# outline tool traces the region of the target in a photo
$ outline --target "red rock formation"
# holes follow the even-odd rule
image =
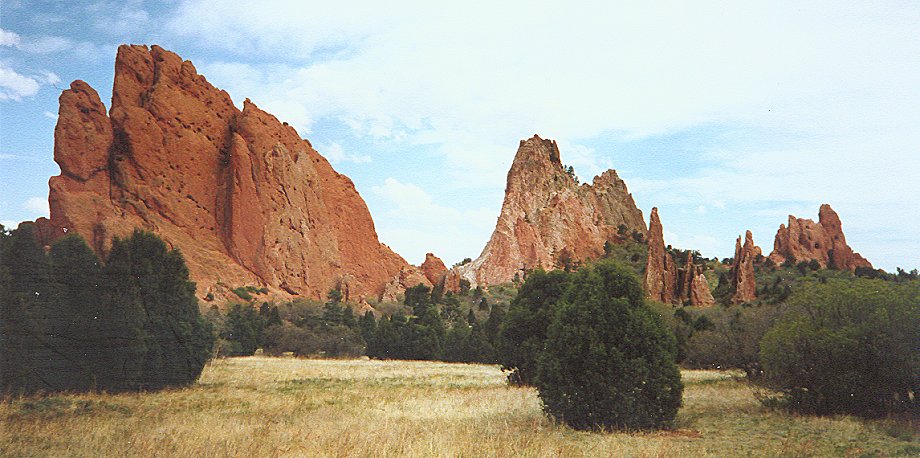
[[[872,267],[871,263],[849,247],[842,231],[842,225],[838,215],[828,204],[822,204],[819,211],[819,222],[815,224],[814,220],[797,218],[789,214],[788,226],[780,225],[775,238],[773,251],[769,257],[775,264],[781,264],[788,259],[793,259],[797,262],[816,260],[822,268],[834,268],[842,270],[854,270],[858,267]]]
[[[386,283],[399,275],[409,264],[378,240],[370,214],[350,179],[340,174],[291,127],[246,101],[242,111],[234,106],[228,94],[210,85],[191,63],[161,47],[123,46],[118,49],[111,109],[108,116],[96,92],[84,82],[76,81],[61,95],[54,154],[62,173],[50,179],[50,219],[39,222],[49,240],[68,230],[82,234],[99,253],[106,253],[112,236],[122,236],[137,228],[150,230],[182,250],[200,295],[242,285],[264,286],[279,294],[300,294],[318,298],[345,280],[352,294],[381,295]]]
[[[736,241],[736,246],[733,264],[731,269],[733,293],[732,302],[736,304],[750,302],[756,299],[756,284],[754,272],[754,263],[757,257],[761,252],[760,248],[754,245],[751,231],[746,231],[744,244],[742,245],[740,235]]]
[[[708,282],[702,266],[693,263],[693,256],[689,253],[684,267],[678,270],[678,277],[679,303],[695,306],[707,306],[715,304],[715,300],[711,293]]]
[[[646,291],[650,299],[665,303],[674,303],[677,298],[675,289],[678,279],[676,266],[670,254],[666,251],[663,239],[663,229],[658,214],[657,207],[653,207],[651,212],[647,239],[648,243],[648,255],[645,282]]]
[[[410,265],[406,265],[385,285],[382,293],[379,299],[384,302],[396,302],[400,300],[400,296],[404,294],[407,289],[416,286],[420,284],[431,288],[432,284],[418,268]]]
[[[549,270],[562,266],[565,261],[577,262],[602,255],[605,241],[618,241],[617,226],[624,225],[628,230],[646,233],[641,211],[636,206],[624,183],[612,169],[593,179],[593,184],[579,184],[564,170],[556,142],[535,136],[521,142],[508,175],[504,202],[495,230],[480,256],[472,262],[458,268],[459,273],[474,285],[492,285],[511,281],[516,273],[522,277],[525,271],[537,268]]]
[[[426,258],[419,268],[432,285],[440,284],[443,281],[448,269],[441,259],[436,256],[432,253],[426,253]]]
[[[694,265],[692,255],[688,253],[687,260],[683,268],[678,268],[672,256],[666,249],[663,237],[663,230],[659,217],[657,207],[653,207],[651,213],[648,234],[648,255],[645,280],[645,287],[649,298],[659,302],[675,304],[686,304],[698,306],[713,305],[715,302],[711,294],[702,266]]]

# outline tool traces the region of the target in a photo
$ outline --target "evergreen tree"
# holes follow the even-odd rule
[[[237,303],[232,305],[228,311],[224,329],[220,336],[230,344],[226,349],[221,349],[222,352],[226,352],[226,356],[250,356],[254,354],[261,341],[261,335],[265,325],[261,318],[249,304],[241,304]]]
[[[358,325],[360,330],[361,335],[365,342],[367,347],[367,354],[370,355],[373,340],[376,332],[377,324],[375,317],[372,311],[368,310],[361,318]]]
[[[80,236],[73,234],[56,241],[50,248],[50,275],[52,291],[50,313],[53,317],[49,325],[48,345],[55,350],[56,367],[49,373],[58,374],[53,390],[86,390],[95,387],[95,375],[108,345],[99,339],[100,331],[99,320],[105,320],[104,302],[107,298],[100,286],[101,276],[101,267],[97,256]]]
[[[526,385],[533,385],[537,356],[542,349],[546,336],[546,330],[554,313],[554,307],[568,287],[572,275],[563,271],[553,271],[548,273],[541,270],[536,270],[528,275],[517,295],[511,302],[509,309],[494,344],[498,358],[503,370],[509,371],[509,381]]]
[[[676,341],[663,324],[659,316],[645,304],[643,289],[636,275],[628,268],[612,262],[601,262],[590,268],[580,269],[558,304],[545,341],[545,348],[538,354],[536,384],[546,413],[576,429],[624,429],[629,430],[662,428],[671,425],[681,403],[682,386],[679,371],[675,363]]]
[[[108,263],[120,266],[108,280],[120,283],[126,294],[113,296],[118,301],[127,299],[126,307],[133,309],[138,306],[143,311],[142,344],[145,349],[141,374],[137,382],[137,389],[155,389],[192,383],[200,374],[210,354],[214,338],[211,328],[200,315],[194,285],[188,278],[189,273],[181,254],[177,249],[168,250],[164,242],[152,233],[135,230],[131,237],[125,240],[115,239]]]
[[[49,331],[50,270],[49,259],[34,237],[34,225],[23,223],[8,235],[4,235],[3,251],[0,255],[0,262],[6,275],[5,292],[0,310],[0,319],[4,346],[0,351],[3,355],[3,367],[0,367],[1,389],[5,392],[29,392],[52,389],[56,383],[48,377],[49,362],[58,359],[44,342]]]

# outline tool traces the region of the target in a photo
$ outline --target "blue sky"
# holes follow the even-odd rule
[[[47,214],[47,179],[59,172],[52,155],[57,96],[74,78],[88,81],[109,105],[115,50],[120,43],[159,44],[192,61],[211,83],[228,91],[239,106],[245,97],[296,127],[341,172],[351,177],[369,206],[381,239],[414,264],[432,250],[449,264],[478,255],[490,235],[500,209],[506,175],[519,140],[536,134],[559,141],[562,158],[586,181],[607,168],[618,169],[647,218],[652,206],[659,206],[667,244],[701,250],[705,256],[731,257],[736,236],[751,228],[756,243],[769,253],[776,229],[790,214],[816,219],[819,204],[830,203],[841,216],[849,243],[879,268],[920,267],[920,185],[920,6],[915,2],[660,2],[653,5],[607,2],[467,2],[446,6],[433,2],[368,2],[360,8],[340,2],[261,1],[237,2],[221,0],[26,2],[3,0],[0,17],[0,222],[8,225]]]

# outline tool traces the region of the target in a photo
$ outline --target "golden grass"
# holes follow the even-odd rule
[[[0,456],[459,456],[463,457],[498,456],[633,456],[637,457],[704,456],[890,456],[920,454],[916,436],[897,439],[868,423],[847,417],[819,418],[795,416],[762,408],[749,388],[730,373],[713,371],[684,371],[685,395],[676,430],[651,433],[581,433],[550,422],[543,415],[534,389],[507,386],[500,371],[494,366],[399,361],[333,360],[252,357],[217,360],[207,366],[197,386],[155,393],[58,395],[44,398],[19,398],[0,404]]]

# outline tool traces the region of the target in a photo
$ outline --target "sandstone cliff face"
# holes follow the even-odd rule
[[[350,179],[340,174],[291,127],[246,101],[242,110],[236,109],[227,93],[210,85],[191,63],[161,47],[123,46],[118,49],[111,109],[107,115],[97,93],[83,81],[76,81],[61,95],[54,154],[62,175],[50,178],[50,219],[38,222],[47,241],[72,230],[82,234],[99,253],[107,251],[112,236],[122,236],[136,228],[149,229],[183,252],[200,294],[242,285],[264,286],[277,293],[323,297],[326,291],[345,282],[352,294],[381,295],[386,283],[399,276],[409,264],[379,241],[368,209]]]
[[[872,267],[871,263],[853,250],[846,242],[839,216],[828,204],[822,204],[819,210],[819,223],[809,219],[797,218],[789,214],[788,225],[781,225],[775,237],[773,252],[769,256],[774,263],[780,264],[791,258],[798,262],[816,260],[822,268],[835,268],[841,270],[854,270],[858,267]]]
[[[646,269],[645,286],[649,299],[665,303],[674,303],[676,299],[675,288],[677,284],[677,269],[672,257],[666,250],[663,238],[663,229],[659,217],[657,207],[652,208],[647,239],[648,243],[648,257]]]
[[[676,263],[672,256],[666,249],[663,237],[663,230],[656,206],[651,211],[648,235],[648,257],[646,269],[645,286],[649,298],[659,302],[675,304],[686,304],[698,306],[713,305],[715,301],[711,293],[702,266],[693,264],[693,257],[688,255],[687,260],[682,268],[678,268]]]
[[[443,261],[432,253],[426,253],[425,261],[418,267],[432,285],[438,284],[442,282],[448,270]]]
[[[752,301],[756,299],[756,285],[754,269],[754,263],[756,259],[761,253],[760,248],[754,245],[753,239],[751,231],[746,231],[744,243],[742,246],[740,235],[736,241],[735,255],[731,271],[733,292],[732,299],[732,303],[738,304]]]
[[[618,241],[617,229],[622,223],[628,230],[646,233],[642,213],[636,206],[624,183],[612,169],[593,179],[593,184],[578,184],[564,170],[556,142],[535,136],[521,142],[507,178],[504,202],[495,230],[480,256],[472,262],[458,268],[458,273],[475,285],[491,285],[511,281],[516,273],[522,277],[525,271],[537,268],[549,270],[562,266],[565,261],[577,262],[590,258],[597,258],[602,254],[604,241]]]

